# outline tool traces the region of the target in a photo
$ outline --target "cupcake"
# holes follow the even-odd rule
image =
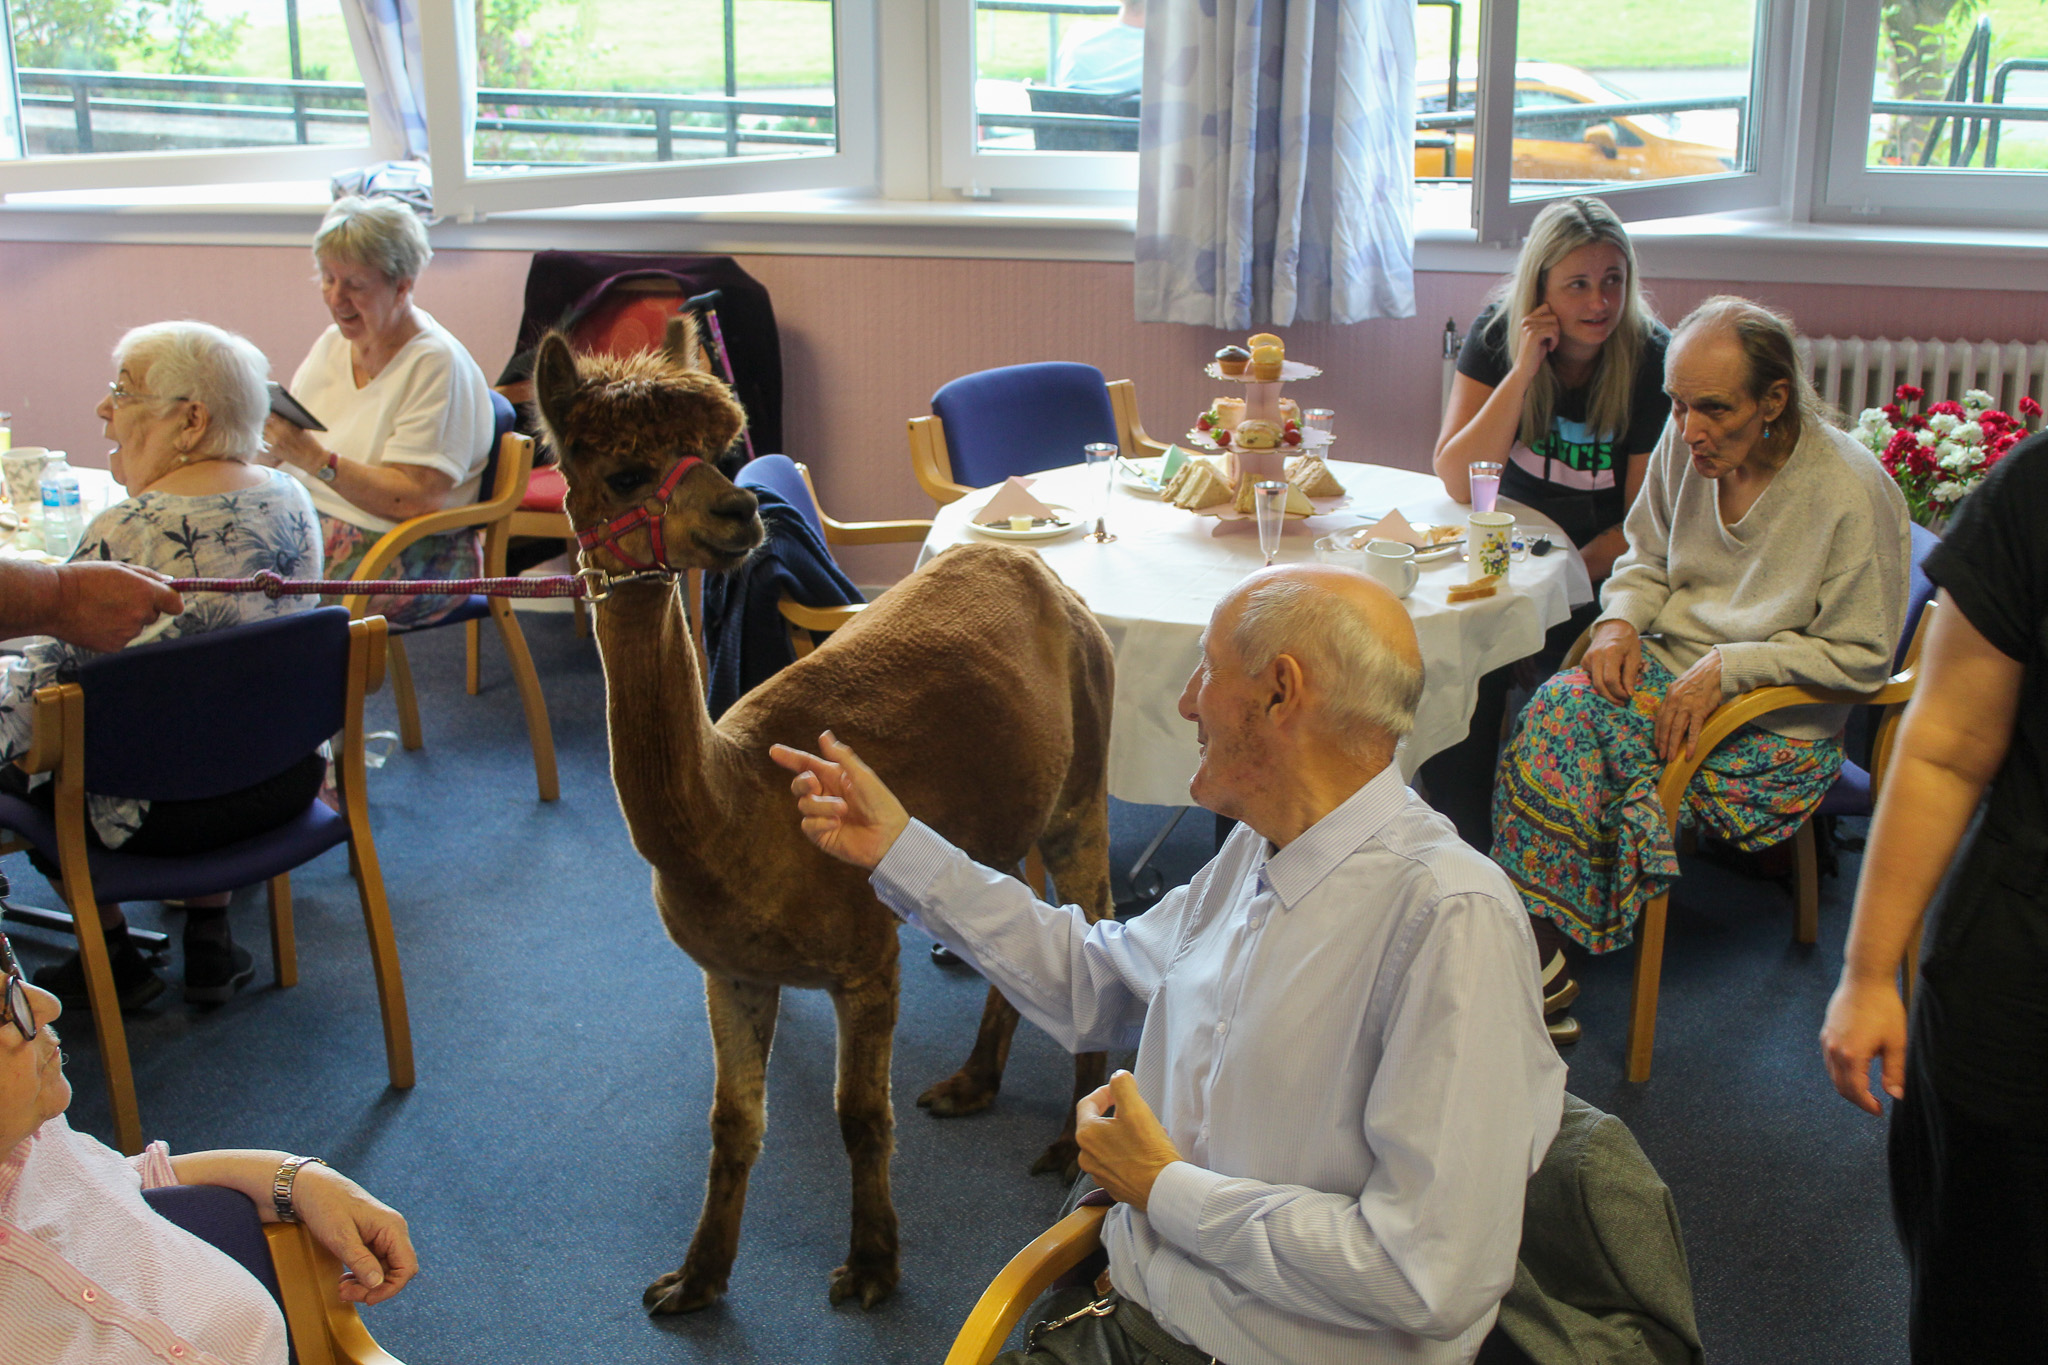
[[[1251,353],[1243,347],[1231,345],[1218,350],[1214,356],[1220,374],[1229,377],[1241,377],[1251,360]]]
[[[1261,345],[1252,350],[1251,373],[1257,382],[1275,382],[1280,379],[1283,360],[1283,350],[1278,346]]]

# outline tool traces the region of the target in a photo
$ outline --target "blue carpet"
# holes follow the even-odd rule
[[[343,856],[332,853],[295,878],[302,981],[289,992],[271,987],[262,896],[238,897],[232,921],[261,968],[249,992],[211,1014],[165,999],[127,1022],[145,1131],[180,1150],[257,1144],[323,1155],[408,1215],[424,1266],[411,1290],[366,1315],[383,1346],[416,1365],[437,1361],[936,1361],[989,1276],[1056,1213],[1062,1190],[1027,1168],[1061,1123],[1071,1082],[1070,1059],[1029,1025],[1020,1028],[1001,1099],[983,1116],[935,1121],[910,1102],[966,1056],[984,989],[969,972],[931,967],[922,937],[904,933],[903,995],[893,1072],[899,1119],[893,1181],[902,1224],[903,1286],[877,1310],[827,1306],[826,1278],[846,1247],[849,1178],[831,1108],[834,1017],[822,993],[786,991],[770,1074],[770,1119],[728,1299],[703,1314],[650,1321],[638,1305],[642,1287],[681,1262],[701,1201],[713,1072],[698,971],[664,937],[610,788],[597,655],[562,616],[522,615],[547,690],[561,766],[562,801],[539,804],[515,691],[488,631],[484,695],[463,696],[459,631],[411,641],[428,743],[370,774],[371,804],[409,990],[420,1082],[410,1093],[388,1089],[364,933]],[[1642,1087],[1621,1079],[1632,954],[1593,964],[1584,972],[1586,1041],[1568,1055],[1574,1091],[1626,1119],[1676,1194],[1689,1246],[1704,1337],[1715,1361],[1880,1363],[1904,1360],[1903,1269],[1885,1203],[1882,1125],[1847,1106],[1829,1088],[1813,1041],[1838,962],[1855,862],[1826,884],[1820,947],[1793,946],[1786,890],[1689,861],[1670,930],[1655,1077]],[[73,1124],[105,1138],[111,1130],[89,1022],[68,1020]],[[1159,858],[1170,886],[1186,880],[1210,851],[1214,824],[1199,811],[1178,828]],[[1162,820],[1163,810],[1117,805],[1113,811],[1118,880]],[[22,930],[15,940],[30,969],[56,956],[59,940]],[[18,857],[6,865],[26,900],[53,902]],[[175,912],[131,906],[136,923],[178,931]],[[376,728],[394,724],[388,692],[372,701]]]

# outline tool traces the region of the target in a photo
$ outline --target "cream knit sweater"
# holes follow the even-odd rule
[[[1886,678],[1901,630],[1909,584],[1910,542],[1904,498],[1873,455],[1844,432],[1811,420],[1794,452],[1750,510],[1732,527],[1720,520],[1716,483],[1698,475],[1675,428],[1667,423],[1625,524],[1629,546],[1604,588],[1602,620],[1625,620],[1646,636],[1645,649],[1679,675],[1712,648],[1719,648],[1724,699],[1767,685],[1797,683],[1865,691]],[[1810,706],[1770,713],[1757,724],[1789,738],[1814,739],[1835,735],[1845,723],[1847,706]]]

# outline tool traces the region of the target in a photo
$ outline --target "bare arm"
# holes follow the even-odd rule
[[[311,474],[326,466],[332,457],[336,475],[331,485],[338,496],[376,516],[397,522],[442,509],[456,483],[446,472],[415,464],[371,464],[334,455],[313,434],[273,414],[266,420],[265,437],[269,447],[264,459],[272,465],[291,465]]]
[[[1434,453],[1433,466],[1452,498],[1462,503],[1470,503],[1469,466],[1476,461],[1505,462],[1516,438],[1527,389],[1559,337],[1557,320],[1547,307],[1540,307],[1525,318],[1514,365],[1498,386],[1490,387],[1461,373],[1454,376],[1451,394]]]
[[[322,1164],[301,1166],[293,1182],[292,1203],[300,1222],[348,1268],[339,1290],[343,1300],[366,1304],[380,1303],[399,1293],[419,1269],[404,1217],[366,1192],[353,1181]],[[288,1153],[262,1150],[214,1150],[172,1156],[171,1163],[181,1184],[216,1185],[238,1190],[253,1200],[263,1221],[276,1222],[271,1183]]]
[[[182,599],[156,571],[117,562],[81,562],[52,567],[23,560],[0,561],[0,638],[29,634],[46,634],[83,648],[107,653],[124,646],[160,615],[182,613]]]
[[[1896,1099],[1903,1094],[1907,1026],[1895,975],[1917,936],[1928,903],[1954,857],[1966,827],[2010,747],[2024,667],[1989,643],[1944,593],[1921,664],[1923,672],[1899,733],[1898,751],[1876,810],[1859,881],[1842,974],[1828,1008],[1820,1039],[1832,1081],[1841,1095],[1875,1115],[1883,1111],[1870,1087],[1869,1064],[1880,1061],[1883,1088]]]

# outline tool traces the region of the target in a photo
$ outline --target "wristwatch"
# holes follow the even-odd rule
[[[329,451],[324,465],[314,471],[315,477],[326,483],[333,483],[337,477],[338,467],[338,456],[335,452]]]
[[[281,1163],[274,1175],[272,1189],[273,1208],[280,1222],[291,1223],[298,1221],[293,1196],[295,1182],[301,1168],[308,1164],[328,1165],[323,1159],[311,1156],[291,1156]]]

